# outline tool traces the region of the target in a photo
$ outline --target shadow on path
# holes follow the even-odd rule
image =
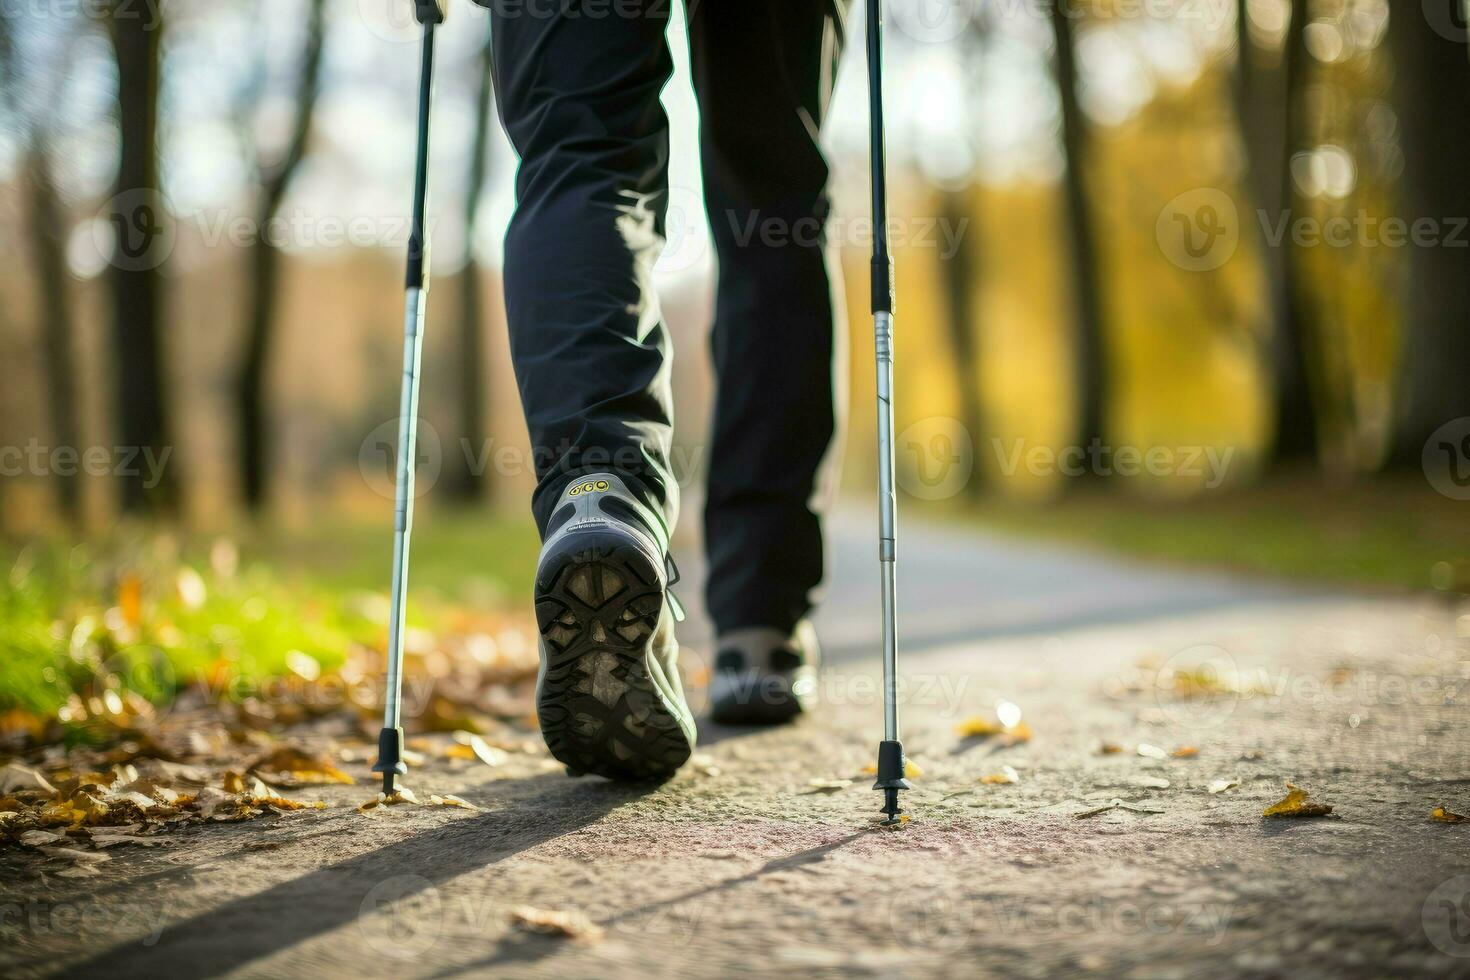
[[[771,860],[757,869],[742,875],[717,881],[703,887],[627,910],[599,924],[610,930],[623,925],[640,923],[665,911],[754,882],[769,874],[796,869],[823,861],[830,853],[851,843],[870,832],[858,831],[827,843]],[[485,957],[477,961],[445,970],[435,975],[434,980],[438,980],[499,965],[528,965],[549,957],[565,947],[565,941],[518,931],[503,940]]]
[[[655,790],[655,785],[625,785],[598,781],[568,785],[514,799],[504,808],[422,832],[370,852],[304,874],[169,926],[154,945],[122,944],[62,972],[63,977],[155,977],[174,973],[196,977],[218,977],[355,921],[386,887],[395,902],[511,857],[544,842],[585,827],[617,807]],[[557,775],[521,781],[521,788],[534,786]]]

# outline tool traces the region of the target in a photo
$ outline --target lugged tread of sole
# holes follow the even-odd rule
[[[595,543],[569,551],[538,571],[535,594],[538,625],[543,639],[544,668],[537,711],[548,750],[572,772],[595,774],[618,780],[658,780],[672,775],[692,754],[692,744],[649,673],[650,644],[666,602],[658,576],[646,567],[646,559],[631,545]]]

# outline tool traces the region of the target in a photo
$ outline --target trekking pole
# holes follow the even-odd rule
[[[407,580],[413,509],[419,396],[419,375],[428,288],[428,240],[425,224],[428,172],[428,157],[434,57],[434,30],[445,19],[445,0],[414,0],[416,17],[423,30],[417,132],[417,151],[413,208],[407,260],[404,357],[396,464],[395,518],[388,657],[383,728],[380,732],[378,759],[372,770],[383,774],[383,793],[393,794],[396,777],[407,772],[403,757],[403,733],[401,725],[401,697]]]
[[[888,248],[882,78],[882,0],[866,0],[866,28],[869,95],[870,155],[874,245],[871,263],[871,303],[875,332],[877,402],[879,546],[883,643],[883,675],[884,739],[880,744],[874,789],[884,791],[884,825],[894,825],[900,821],[899,791],[911,788],[905,777],[905,760],[899,734],[896,698],[897,650],[896,604],[896,537],[895,460],[892,399],[893,377],[893,272]]]

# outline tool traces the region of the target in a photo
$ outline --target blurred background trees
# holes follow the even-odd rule
[[[1014,447],[1207,447],[1236,454],[1220,483],[1178,472],[1087,481],[1169,499],[1225,494],[1303,475],[1364,486],[1399,464],[1417,465],[1430,432],[1470,413],[1470,128],[1470,55],[1461,0],[1389,7],[1386,0],[1181,0],[1175,5],[1043,0],[891,0],[889,51],[900,286],[899,427],[955,420],[967,437],[975,474],[949,499],[1055,499],[1077,481],[1015,462]],[[116,1],[75,11],[7,8],[0,40],[0,197],[6,218],[0,250],[22,274],[0,282],[0,342],[12,366],[0,424],[0,445],[143,447],[172,455],[161,478],[7,472],[0,498],[10,529],[176,508],[191,523],[382,506],[382,427],[395,419],[401,266],[410,170],[416,49],[407,0],[235,0],[208,5]],[[424,449],[443,498],[494,500],[518,511],[532,479],[506,352],[497,278],[514,161],[495,122],[484,12],[462,3],[444,36],[434,152],[434,275],[449,285],[430,306]],[[670,250],[657,271],[667,316],[681,348],[674,372],[685,448],[702,446],[708,388],[703,338],[714,271],[697,193],[693,103],[682,73],[665,95],[675,130]],[[849,484],[867,488],[872,421],[862,233],[866,184],[861,73],[845,67],[828,129],[836,210],[830,236],[848,268],[852,409]]]

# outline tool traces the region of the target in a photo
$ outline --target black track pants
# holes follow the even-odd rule
[[[671,524],[678,514],[678,488],[670,464],[672,412],[668,338],[650,276],[664,242],[669,134],[659,95],[673,69],[665,38],[671,0],[492,0],[495,78],[502,120],[519,157],[516,211],[506,239],[504,275],[512,357],[538,469],[532,509],[543,532],[559,492],[573,473],[612,468],[635,479]],[[693,77],[700,109],[705,196],[719,267],[712,347],[717,382],[705,519],[709,563],[708,608],[720,632],[746,626],[788,628],[807,612],[822,575],[822,540],[815,500],[834,433],[834,307],[820,233],[827,211],[827,167],[817,141],[840,46],[843,11],[830,0],[688,0]]]

